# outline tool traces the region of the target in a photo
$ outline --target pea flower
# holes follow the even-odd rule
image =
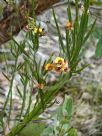
[[[45,70],[50,71],[54,70],[56,72],[60,72],[58,73],[63,72],[69,72],[70,70],[69,65],[68,67],[68,62],[65,61],[64,58],[58,57],[54,60],[54,63],[50,64],[51,63],[46,64],[45,69]]]
[[[66,63],[63,65],[62,64],[61,71],[65,72],[69,72],[70,70],[69,65],[68,67],[68,62],[64,62]]]
[[[45,70],[49,71],[54,70],[54,64],[51,64],[49,63],[45,65]]]
[[[56,64],[60,64],[60,65],[65,63],[64,59],[60,57],[57,57],[54,62]]]
[[[59,57],[58,56],[55,60],[55,71],[58,72],[69,72],[68,62],[66,62],[63,58]]]

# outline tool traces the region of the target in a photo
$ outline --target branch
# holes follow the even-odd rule
[[[11,8],[8,4],[3,10],[3,18],[0,22],[0,45],[6,42],[11,39],[11,36],[17,34],[27,23],[27,19],[25,15],[25,14],[27,10],[30,16],[31,16],[33,11],[32,7],[32,3],[31,1],[33,0],[28,0],[26,3],[25,0],[21,0],[20,4],[17,7],[13,8]],[[50,8],[51,6],[60,1],[61,0],[36,0],[35,3],[36,1],[35,14],[38,15],[42,13],[42,12]]]

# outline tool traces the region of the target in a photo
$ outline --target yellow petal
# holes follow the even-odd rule
[[[45,65],[45,70],[49,70],[50,71],[54,69],[54,65],[49,63]]]
[[[57,57],[54,62],[57,63],[59,63],[64,64],[65,62],[63,58],[59,57]]]
[[[42,33],[43,32],[42,28],[39,28],[39,32]]]
[[[34,28],[34,33],[37,33],[38,31],[38,29],[36,28]]]

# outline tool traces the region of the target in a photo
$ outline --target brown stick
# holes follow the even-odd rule
[[[3,11],[3,18],[0,22],[0,44],[2,44],[6,42],[11,39],[11,35],[17,34],[27,23],[27,20],[25,15],[25,11],[28,11],[31,16],[33,10],[32,9],[32,3],[31,1],[33,0],[27,0],[29,1],[25,3],[25,0],[21,0],[21,2],[17,8],[18,16],[17,14],[15,10],[16,9],[11,8],[8,6],[5,7]],[[39,15],[40,14],[45,10],[49,8],[54,4],[60,1],[61,0],[36,0],[36,4],[35,11],[36,15]]]

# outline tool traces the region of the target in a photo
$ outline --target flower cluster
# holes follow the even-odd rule
[[[54,61],[53,63],[49,63],[45,65],[45,70],[48,71],[62,72],[69,72],[70,70],[70,68],[68,66],[68,62],[66,62],[63,58],[59,57],[57,57]]]
[[[45,34],[44,28],[38,27],[34,27],[33,33],[34,32],[36,35],[38,32],[39,36],[44,36]]]
[[[38,34],[40,36],[44,36],[45,34],[45,32],[44,27],[43,29],[40,25],[38,26],[37,26],[34,19],[30,17],[28,19],[28,24],[24,29],[24,31],[33,30],[31,31],[35,34]]]

